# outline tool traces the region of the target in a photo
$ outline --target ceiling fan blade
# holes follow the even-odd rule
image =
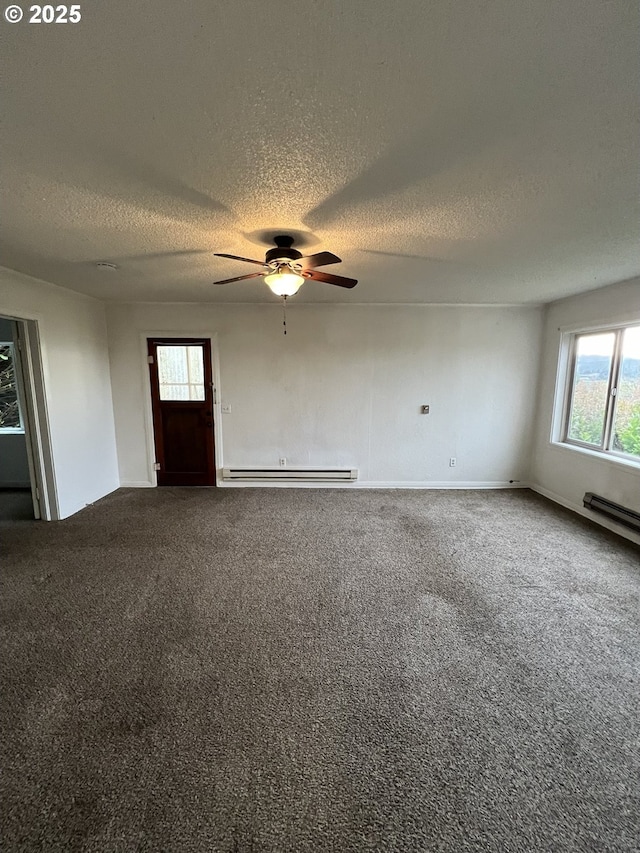
[[[341,262],[340,258],[333,254],[326,251],[303,257],[300,260],[304,268],[312,268]]]
[[[213,282],[213,284],[218,285],[226,284],[234,282],[263,276],[263,273],[254,273],[224,280]]]
[[[218,253],[214,253],[214,256],[237,260],[251,263],[259,265],[264,267],[267,266],[264,262],[237,256],[229,254]]]
[[[315,270],[309,270],[305,275],[313,280],[321,281],[346,288],[352,288],[356,286],[358,282],[353,279],[334,275]]]

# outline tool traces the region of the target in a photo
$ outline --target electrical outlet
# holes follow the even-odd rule
[[[457,461],[455,457],[450,457],[449,462],[449,467],[456,467]]]
[[[285,457],[281,457],[279,460],[279,463],[280,467],[286,467],[287,462]]]

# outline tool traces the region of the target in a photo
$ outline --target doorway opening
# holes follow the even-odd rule
[[[158,486],[216,486],[215,448],[213,415],[214,407],[214,387],[212,375],[211,341],[207,338],[148,338],[147,342],[152,404],[155,457]]]
[[[0,520],[18,521],[43,519],[48,521],[58,517],[54,485],[53,468],[45,415],[45,401],[37,322],[4,315],[0,315]]]

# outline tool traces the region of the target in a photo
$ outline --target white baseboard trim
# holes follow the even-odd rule
[[[537,484],[532,483],[530,486],[531,489],[552,501],[617,534],[627,539],[636,544],[640,544],[640,536],[627,528],[612,521],[573,502],[568,500],[557,494]]]
[[[230,481],[219,479],[216,484],[218,488],[284,488],[377,489],[449,490],[517,489],[531,488],[528,482],[491,481],[343,481],[331,481],[327,482],[317,481],[306,482],[302,481],[290,482],[268,481]],[[156,488],[156,484],[146,481],[131,481],[123,480],[120,484],[120,488]]]
[[[529,484],[524,482],[514,483],[507,481],[464,481],[460,482],[446,481],[389,481],[319,482],[237,481],[221,481],[217,482],[220,488],[321,488],[342,489],[406,489],[425,490],[466,489],[470,490],[495,489],[529,488]]]
[[[387,481],[368,481],[361,483],[355,483],[355,487],[382,489],[413,489],[434,490],[467,489],[471,490],[494,489],[529,488],[528,483],[523,482],[495,481],[422,481],[418,482],[406,481],[391,482]]]

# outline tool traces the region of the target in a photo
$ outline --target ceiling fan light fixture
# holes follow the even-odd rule
[[[288,267],[281,268],[264,276],[264,281],[276,296],[294,296],[306,279],[302,276],[292,271]]]

